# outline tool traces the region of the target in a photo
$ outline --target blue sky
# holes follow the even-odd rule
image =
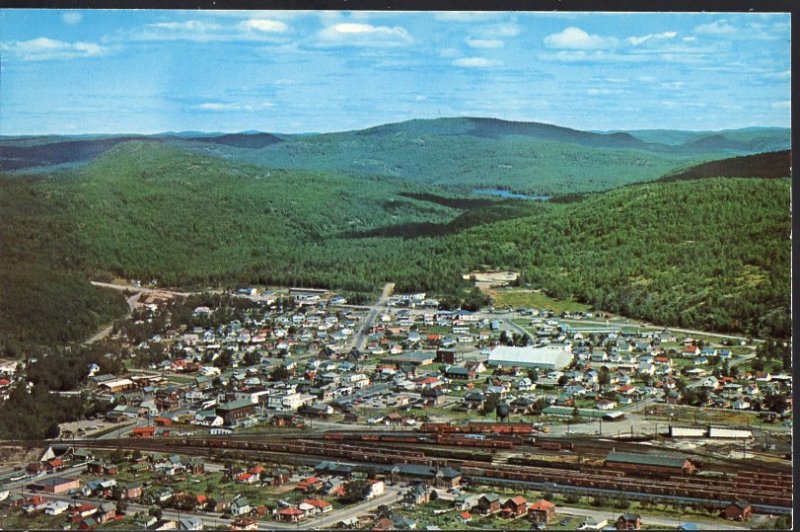
[[[14,10],[0,10],[0,134],[150,133],[187,130],[224,131],[323,132],[356,129],[389,122],[444,116],[482,116],[551,123],[586,130],[670,128],[692,130],[712,130],[753,126],[790,126],[790,18],[788,14],[690,14],[346,12],[270,11],[223,12],[205,11]]]

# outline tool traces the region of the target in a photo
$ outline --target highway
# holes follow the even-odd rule
[[[358,350],[362,349],[364,343],[379,313],[386,307],[387,301],[394,288],[394,283],[386,283],[378,300],[371,309],[364,322],[358,332],[354,337],[353,342],[353,347]]]

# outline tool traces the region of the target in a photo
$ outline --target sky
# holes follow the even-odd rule
[[[169,131],[264,131],[288,133],[343,131],[418,118],[476,116],[547,123],[593,131],[649,129],[716,130],[748,126],[790,126],[790,15],[757,13],[639,13],[431,12],[76,10],[0,10],[0,135],[107,133],[155,133]]]

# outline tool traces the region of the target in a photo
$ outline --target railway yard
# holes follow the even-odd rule
[[[781,461],[727,459],[705,455],[683,455],[691,466],[690,472],[677,465],[657,465],[662,456],[677,456],[675,449],[654,441],[625,441],[610,439],[553,437],[536,434],[529,424],[472,423],[459,426],[430,423],[411,431],[378,431],[372,430],[320,431],[290,429],[258,437],[197,437],[127,438],[96,440],[4,442],[5,448],[52,449],[57,455],[84,448],[98,454],[118,451],[201,457],[210,462],[271,464],[345,476],[362,475],[366,478],[410,486],[427,483],[435,487],[462,490],[521,490],[525,492],[557,493],[575,500],[581,497],[623,499],[641,504],[668,504],[683,508],[703,508],[724,512],[725,508],[742,500],[748,501],[753,514],[775,516],[790,514],[792,504],[792,478],[790,465]],[[611,454],[635,457],[641,463],[633,468],[609,460]],[[257,526],[280,528],[281,522],[266,522]],[[326,472],[324,464],[337,464]]]

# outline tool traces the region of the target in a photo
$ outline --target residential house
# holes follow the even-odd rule
[[[615,524],[615,528],[618,530],[639,530],[641,527],[641,519],[639,515],[634,513],[625,513],[619,516]]]
[[[486,401],[486,395],[479,391],[474,391],[469,393],[465,396],[463,400],[465,405],[468,409],[477,409],[482,408]]]
[[[492,514],[500,511],[502,504],[499,496],[495,494],[483,494],[478,500],[477,506],[478,512],[484,515]]]
[[[303,503],[311,506],[316,509],[316,513],[326,513],[332,511],[333,507],[331,503],[327,501],[320,499],[314,498],[306,499],[302,501]]]
[[[278,519],[285,522],[297,522],[303,519],[305,515],[303,511],[297,508],[291,507],[287,508],[284,508],[278,511]]]
[[[52,501],[54,502],[47,503],[45,507],[45,514],[53,516],[62,514],[68,509],[70,505],[64,501]]]
[[[108,502],[104,502],[99,505],[98,510],[93,516],[100,524],[105,523],[112,520],[116,517],[116,505],[112,503]]]
[[[429,502],[432,491],[431,487],[428,485],[423,483],[419,483],[412,486],[406,493],[403,498],[403,501],[410,504],[419,505]]]
[[[231,502],[229,511],[232,515],[237,516],[241,516],[250,513],[252,509],[249,502],[247,498],[242,496],[236,498]]]
[[[124,499],[134,499],[139,498],[142,494],[142,485],[137,482],[132,482],[121,486],[120,496]]]
[[[230,528],[232,530],[258,530],[258,521],[255,519],[244,517],[239,517],[232,522]]]
[[[686,358],[693,358],[697,356],[701,353],[701,349],[695,345],[691,344],[693,345],[688,345],[681,349],[680,356]]]
[[[385,491],[385,483],[381,480],[375,480],[369,481],[369,489],[366,498],[368,500],[372,499],[379,496],[383,495]]]
[[[470,380],[474,379],[476,375],[475,371],[471,369],[464,366],[452,366],[452,365],[445,368],[444,374],[447,378],[457,380]]]
[[[528,515],[531,520],[537,523],[548,523],[555,515],[555,504],[545,499],[543,499],[531,504],[528,508]]]
[[[22,507],[23,511],[28,515],[32,515],[40,512],[45,510],[47,506],[46,500],[41,496],[35,495],[26,500]]]
[[[507,513],[508,513],[511,518],[515,518],[527,514],[528,508],[528,504],[524,497],[520,496],[515,496],[505,501],[502,505],[502,510]]]
[[[317,492],[321,489],[323,485],[323,481],[316,477],[312,476],[300,480],[294,489],[306,493],[313,493]]]

